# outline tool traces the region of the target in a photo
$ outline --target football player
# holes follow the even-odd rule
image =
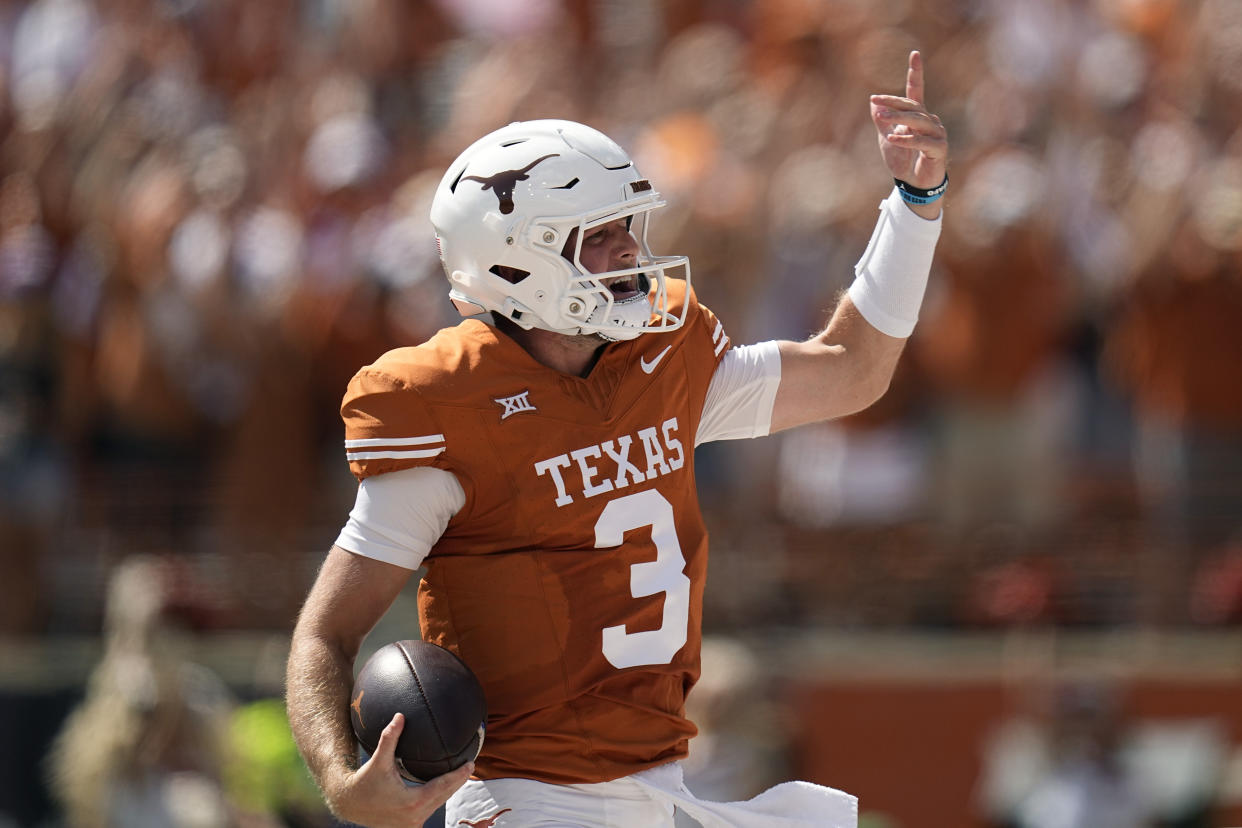
[[[654,255],[647,244],[648,222],[664,201],[622,148],[592,128],[557,119],[514,123],[478,140],[450,164],[430,209],[452,300],[467,319],[418,346],[391,351],[353,377],[343,401],[346,457],[360,483],[355,506],[311,589],[294,631],[287,683],[289,714],[301,750],[336,815],[369,826],[418,825],[449,796],[448,825],[672,825],[675,804],[707,824],[854,825],[857,802],[846,794],[806,783],[785,783],[744,804],[697,801],[681,782],[679,764],[696,729],[684,716],[684,700],[698,677],[707,538],[697,502],[692,450],[706,441],[753,437],[858,411],[882,396],[916,320],[940,227],[948,145],[945,128],[923,105],[923,61],[916,51],[909,58],[905,96],[872,95],[870,106],[883,160],[896,181],[851,285],[824,331],[804,342],[774,341],[738,347],[693,291],[686,257]],[[485,687],[489,715],[485,742],[477,761],[418,788],[404,785],[392,758],[401,720],[391,723],[374,755],[359,766],[348,714],[354,660],[364,638],[418,568],[427,567],[417,595],[423,637],[460,655]]]

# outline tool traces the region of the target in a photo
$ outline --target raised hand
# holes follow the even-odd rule
[[[335,791],[330,798],[333,811],[337,816],[368,828],[408,828],[421,825],[460,787],[468,780],[473,769],[473,762],[418,786],[408,786],[398,771],[395,761],[395,748],[404,724],[404,717],[398,713],[382,733],[374,753],[349,779],[343,790]]]
[[[939,185],[945,178],[948,155],[947,131],[937,115],[927,112],[924,102],[924,68],[921,53],[913,50],[909,57],[905,97],[879,94],[870,96],[870,113],[878,132],[880,152],[887,167],[894,177],[921,189],[930,189]]]

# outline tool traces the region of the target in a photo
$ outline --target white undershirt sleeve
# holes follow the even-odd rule
[[[465,492],[454,474],[434,467],[417,467],[366,478],[359,485],[355,504],[335,543],[350,552],[412,570],[416,569],[445,530],[450,520],[465,504]]]
[[[695,441],[695,446],[711,441],[765,436],[770,432],[771,416],[781,376],[780,351],[775,340],[760,343],[733,348],[727,352],[717,367],[710,384]]]

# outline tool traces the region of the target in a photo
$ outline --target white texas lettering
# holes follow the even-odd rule
[[[654,476],[667,474],[671,471],[665,460],[663,450],[659,441],[659,436],[655,427],[638,430],[638,436],[642,442],[647,458],[647,465],[646,474],[649,478]]]
[[[640,429],[636,435],[642,446],[647,463],[646,472],[630,460],[630,449],[635,444],[634,436],[624,435],[534,463],[536,475],[550,477],[556,491],[555,505],[560,508],[573,502],[574,494],[589,498],[679,470],[685,465],[686,458],[683,445],[676,435],[679,426],[676,418],[670,418],[656,427]],[[564,470],[576,468],[578,474]]]
[[[674,454],[668,460],[670,466],[674,471],[682,468],[684,464],[684,456],[682,444],[673,434],[677,426],[676,419],[672,419],[665,421],[662,425],[662,429],[665,446]]]
[[[570,461],[568,455],[562,454],[555,457],[542,461],[535,464],[536,473],[541,476],[548,472],[553,478],[558,495],[555,502],[558,507],[566,505],[572,501],[572,497],[567,494],[564,480],[559,469],[570,467]]]
[[[629,460],[629,449],[633,442],[633,438],[628,435],[623,435],[616,440],[617,447],[614,451],[612,440],[607,440],[600,444],[602,449],[617,465],[617,475],[613,482],[616,488],[621,488],[629,484],[629,482],[640,483],[646,479],[643,473],[633,464]],[[675,419],[669,422],[676,423]],[[630,480],[626,480],[628,474]]]
[[[599,458],[601,454],[600,446],[595,445],[572,451],[570,456],[577,462],[582,478],[584,488],[583,493],[586,498],[614,490],[612,482],[606,479],[600,484],[596,484],[592,481],[599,473],[597,468],[587,464],[586,460],[591,457]]]

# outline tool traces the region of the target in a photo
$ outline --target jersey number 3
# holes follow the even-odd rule
[[[687,641],[691,579],[684,573],[685,561],[676,533],[672,505],[655,490],[647,490],[615,499],[607,504],[595,526],[597,549],[621,546],[626,531],[649,526],[657,555],[654,561],[636,563],[631,566],[630,586],[633,597],[640,598],[665,593],[662,623],[658,629],[630,633],[623,624],[603,629],[603,655],[617,668],[669,663]]]

